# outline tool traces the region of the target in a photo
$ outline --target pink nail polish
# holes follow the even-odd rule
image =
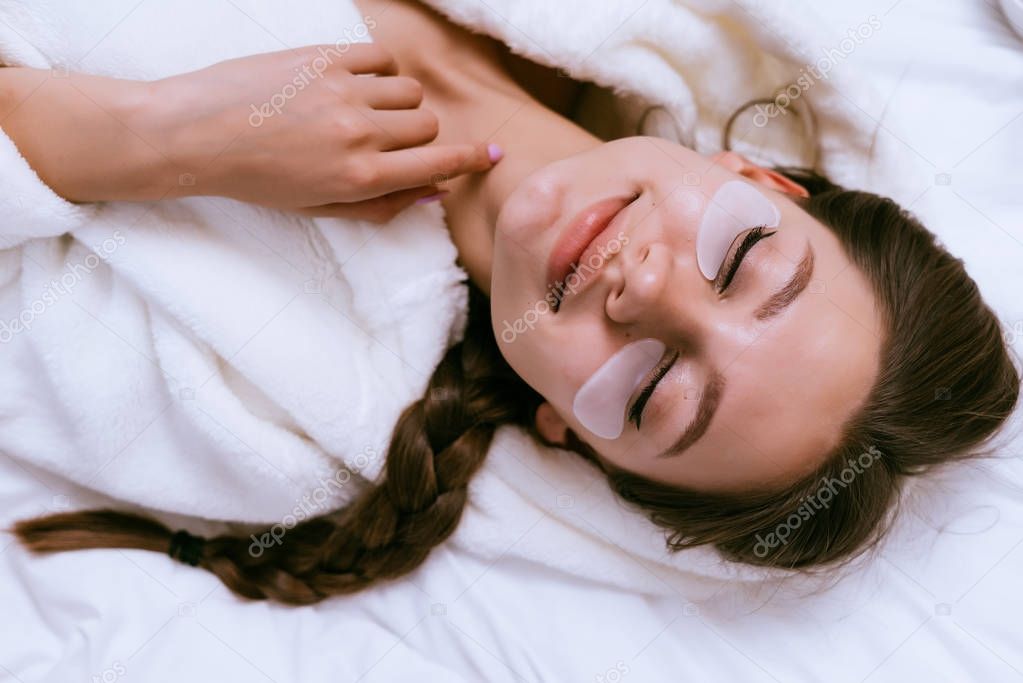
[[[489,143],[487,148],[488,152],[488,156],[492,164],[493,163],[497,163],[504,156],[504,152],[499,145],[493,143]]]
[[[449,191],[443,191],[431,195],[420,198],[415,200],[415,204],[425,204],[433,202],[438,200],[445,196]]]

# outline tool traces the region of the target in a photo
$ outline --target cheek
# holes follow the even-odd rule
[[[491,262],[491,289],[490,294],[492,319],[496,321],[513,316],[513,312],[520,309],[524,306],[524,298],[519,285],[524,279],[524,264],[519,263],[513,258],[515,254],[510,249],[506,239],[498,234],[495,238],[494,249]]]
[[[540,284],[543,278],[536,270],[541,261],[526,253],[515,243],[499,236],[495,239],[492,266],[490,299],[492,326],[499,343],[521,345],[526,337],[539,337],[553,314],[554,296]]]
[[[657,222],[663,238],[667,239],[673,249],[676,259],[683,259],[688,267],[697,268],[695,244],[698,226],[706,205],[707,199],[700,191],[690,188],[676,189],[666,196],[660,196],[655,191],[653,198],[656,204],[654,208],[657,215]],[[674,188],[664,188],[668,192]]]
[[[539,307],[535,301],[527,307],[492,305],[492,325],[500,353],[517,376],[554,406],[560,415],[565,416],[563,406],[571,404],[571,396],[567,395],[573,382],[567,375],[566,361],[555,351],[563,345],[545,326],[551,313],[543,313],[548,308],[545,300],[541,299]]]
[[[557,162],[533,173],[525,178],[505,201],[501,209],[496,226],[496,234],[514,242],[523,245],[535,240],[550,224],[556,220],[565,189],[563,166],[566,162]]]

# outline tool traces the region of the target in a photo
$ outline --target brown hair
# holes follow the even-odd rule
[[[604,470],[613,489],[666,531],[670,551],[712,543],[728,559],[766,566],[802,568],[851,559],[880,539],[894,515],[901,479],[942,463],[969,456],[1004,422],[1016,403],[1020,381],[996,319],[958,259],[951,257],[919,222],[886,197],[838,188],[816,174],[797,170],[784,171],[812,193],[800,205],[833,231],[873,286],[886,326],[879,376],[864,407],[845,425],[842,443],[816,472],[783,490],[741,495],[712,494],[661,485],[605,464],[571,432],[569,446]],[[515,374],[500,355],[490,324],[489,302],[471,285],[469,322],[464,339],[448,351],[432,376],[425,394],[401,413],[388,449],[384,475],[345,508],[298,524],[257,556],[249,552],[249,537],[219,535],[191,548],[189,560],[217,575],[228,588],[245,597],[301,604],[360,590],[380,580],[399,577],[418,567],[456,528],[467,499],[467,484],[485,459],[496,428],[503,424],[520,424],[540,440],[532,421],[542,399]],[[137,548],[166,552],[174,536],[165,525],[138,515],[102,510],[56,514],[16,523],[12,532],[32,551],[43,552],[106,547]]]
[[[983,455],[978,449],[1010,415],[1018,399],[1019,377],[996,316],[983,301],[976,285],[966,272],[960,259],[951,256],[917,220],[891,200],[871,193],[844,190],[818,174],[800,169],[777,169],[809,190],[809,199],[794,199],[806,212],[831,229],[872,286],[884,324],[879,375],[862,408],[844,426],[840,444],[813,473],[782,490],[747,494],[708,494],[665,486],[602,463],[611,485],[622,498],[641,507],[654,522],[668,531],[667,544],[673,551],[711,543],[728,559],[763,566],[803,568],[849,561],[879,542],[898,511],[901,478],[921,474],[940,464]]]

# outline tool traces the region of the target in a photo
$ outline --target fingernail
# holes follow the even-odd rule
[[[449,193],[449,191],[441,191],[434,194],[420,198],[415,200],[415,204],[425,204],[430,203],[436,201],[440,199]]]
[[[489,159],[491,163],[497,163],[505,154],[499,145],[493,143],[489,143],[487,148],[488,154]]]

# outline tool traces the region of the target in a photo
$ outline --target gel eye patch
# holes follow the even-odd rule
[[[780,213],[777,207],[752,185],[741,181],[728,181],[720,186],[711,199],[704,213],[698,230],[696,248],[698,265],[702,274],[710,281],[716,278],[730,247],[738,235],[744,231],[757,226],[776,227],[780,221]]]
[[[621,435],[625,422],[625,413],[629,398],[645,377],[662,359],[666,346],[659,340],[648,338],[629,343],[611,357],[581,386],[573,402],[573,413],[581,425],[597,436],[604,439],[615,439]]]

